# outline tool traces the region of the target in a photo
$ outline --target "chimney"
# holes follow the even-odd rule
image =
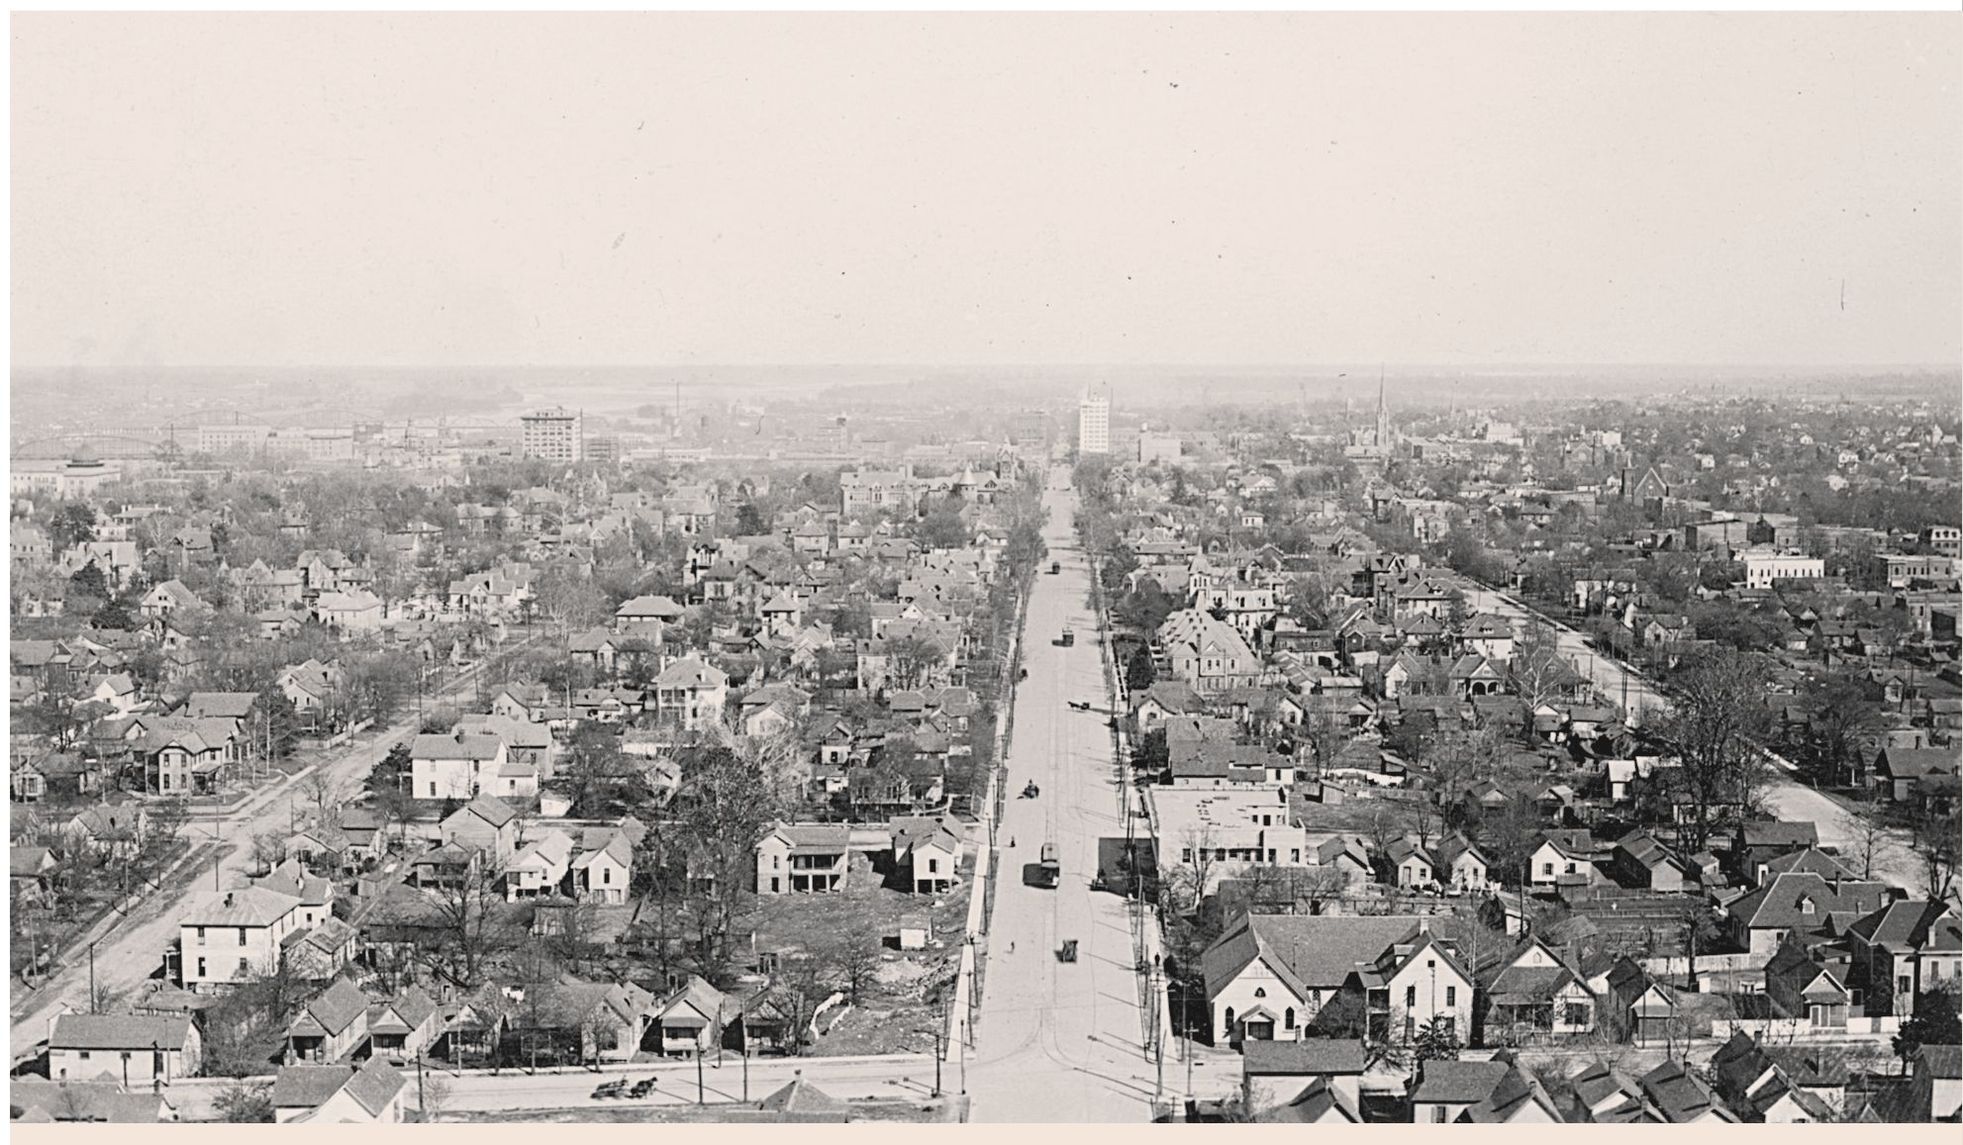
[[[224,907],[229,908],[235,906],[235,896],[233,892],[227,891],[224,896],[223,903]]]

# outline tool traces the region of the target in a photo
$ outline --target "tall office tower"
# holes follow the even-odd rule
[[[1108,454],[1110,450],[1110,410],[1108,393],[1092,393],[1087,389],[1080,403],[1079,418],[1079,453],[1083,455]]]
[[[582,414],[560,407],[526,414],[522,418],[521,456],[565,463],[580,463],[585,457]]]

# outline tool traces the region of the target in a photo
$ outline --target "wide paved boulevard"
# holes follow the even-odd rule
[[[1022,653],[1028,676],[1017,689],[1006,779],[1008,798],[996,841],[1001,848],[975,1048],[966,1065],[972,1120],[990,1122],[1140,1122],[1150,1120],[1157,1073],[1144,1054],[1140,991],[1125,903],[1118,895],[1092,891],[1099,837],[1122,837],[1124,828],[1095,619],[1088,604],[1089,568],[1072,530],[1076,493],[1053,486],[1046,499],[1050,515],[1044,538],[1062,573],[1038,575],[1028,603]],[[1058,846],[1061,884],[1049,890],[1024,880],[1046,841]],[[1073,938],[1078,944],[1076,962],[1060,961],[1059,946]],[[1069,649],[1054,643],[1067,623],[1078,637]],[[1041,790],[1033,800],[1018,797],[1030,780]],[[1093,711],[1072,710],[1070,701],[1089,702]]]

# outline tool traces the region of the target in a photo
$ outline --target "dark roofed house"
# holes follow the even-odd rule
[[[1455,1120],[1460,1123],[1489,1124],[1540,1124],[1561,1123],[1566,1120],[1557,1104],[1538,1079],[1514,1062],[1509,1062],[1507,1071],[1485,1098],[1462,1111]]]
[[[289,1025],[287,1032],[287,1057],[290,1062],[332,1063],[342,1060],[366,1038],[370,1000],[354,983],[346,979],[337,979],[322,993],[314,998]]]
[[[1443,1124],[1453,1122],[1469,1108],[1487,1099],[1511,1070],[1511,1063],[1504,1061],[1463,1061],[1429,1060],[1420,1064],[1415,1085],[1410,1098],[1413,1122],[1419,1124]]]
[[[1320,1083],[1326,1099],[1297,1107],[1287,1120],[1322,1120],[1325,1113],[1340,1121],[1360,1122],[1360,1080],[1368,1064],[1363,1044],[1359,1039],[1308,1039],[1289,1041],[1248,1041],[1243,1048],[1243,1095],[1249,1110],[1256,1115],[1298,1102],[1310,1086]]]
[[[283,1123],[341,1124],[398,1123],[402,1120],[402,1100],[406,1085],[405,1077],[378,1056],[361,1065],[287,1065],[275,1077],[272,1095],[276,1122]]]
[[[51,1081],[30,1077],[15,1077],[9,1082],[9,1099],[13,1114],[11,1120],[17,1123],[82,1122],[117,1124],[152,1124],[178,1121],[177,1109],[164,1094],[148,1090],[126,1091],[120,1083],[108,1081]]]
[[[433,1043],[441,1031],[439,1008],[434,1000],[418,986],[412,984],[394,999],[369,1007],[368,1027],[373,1053],[396,1061],[407,1061],[415,1058]]]
[[[1808,872],[1793,872],[1773,876],[1766,884],[1729,904],[1725,909],[1733,939],[1756,955],[1772,956],[1789,934],[1810,935],[1826,927],[1830,915],[1847,914],[1856,917],[1878,910],[1889,898],[1888,888],[1882,882],[1830,880]]]
[[[1872,780],[1893,802],[1909,802],[1932,793],[1954,795],[1960,756],[1956,748],[1909,748],[1883,747],[1875,759]],[[1944,778],[1951,780],[1946,784],[1935,782]]]
[[[1896,901],[1853,921],[1843,934],[1852,954],[1850,974],[1866,993],[1867,1013],[1892,1012],[1901,1015],[1914,1014],[1919,997],[1938,983],[1954,983],[1963,978],[1963,921],[1955,904],[1925,900]]]
[[[1804,1020],[1813,1031],[1845,1029],[1852,993],[1833,971],[1822,964],[1801,943],[1788,939],[1777,951],[1764,969],[1766,995],[1778,1016],[1795,1021]]]
[[[1644,1096],[1666,1122],[1674,1124],[1715,1122],[1736,1123],[1739,1119],[1706,1084],[1688,1072],[1681,1063],[1671,1059],[1659,1065],[1637,1080]]]
[[[1762,865],[1782,855],[1819,846],[1817,826],[1811,820],[1754,820],[1740,824],[1735,830],[1730,856],[1734,865],[1733,873],[1754,886],[1760,879],[1759,871]]]

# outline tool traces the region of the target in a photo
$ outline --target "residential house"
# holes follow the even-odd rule
[[[675,661],[665,668],[653,681],[657,710],[663,718],[673,721],[684,729],[693,730],[720,723],[727,696],[728,675],[721,670],[692,656]]]
[[[1955,1045],[1923,1044],[1916,1053],[1910,1089],[1910,1107],[1920,1120],[1930,1122],[1943,1121],[1955,1123],[1963,1113],[1963,1052]]]
[[[9,1085],[10,1106],[14,1123],[83,1122],[105,1124],[153,1124],[179,1121],[177,1107],[160,1091],[127,1091],[119,1081],[49,1081],[29,1076],[11,1078]]]
[[[1878,910],[1889,898],[1887,886],[1877,882],[1829,879],[1808,871],[1795,871],[1774,875],[1768,882],[1725,906],[1727,926],[1733,940],[1753,954],[1765,957],[1775,954],[1788,935],[1813,933],[1826,925],[1829,915],[1849,913],[1858,918]]]
[[[121,860],[134,859],[141,849],[148,825],[148,818],[142,804],[118,792],[111,792],[104,800],[77,813],[61,825],[60,832],[67,848],[75,848]]]
[[[1238,630],[1204,612],[1188,609],[1173,613],[1160,626],[1156,635],[1173,673],[1202,695],[1257,685],[1262,671],[1261,662]]]
[[[1485,973],[1482,993],[1489,1009],[1484,1018],[1482,1039],[1485,1044],[1521,1045],[1545,1042],[1591,1033],[1597,1028],[1597,998],[1577,966],[1541,937],[1531,936],[1520,949]]]
[[[1892,802],[1912,802],[1930,793],[1943,793],[1954,799],[1959,771],[1959,752],[1954,748],[1907,748],[1885,747],[1879,751],[1874,762],[1871,780]]]
[[[1513,1069],[1512,1063],[1504,1060],[1475,1061],[1429,1060],[1419,1064],[1410,1096],[1413,1123],[1419,1124],[1446,1124],[1458,1121],[1461,1114],[1488,1098]]]
[[[1604,1027],[1624,1040],[1640,1046],[1673,1040],[1680,1009],[1676,991],[1666,983],[1655,980],[1637,963],[1625,957],[1617,960],[1601,981],[1605,991],[1598,1008]]]
[[[1311,1026],[1318,1036],[1410,1037],[1418,1026],[1435,1019],[1463,1033],[1471,1030],[1472,980],[1457,958],[1428,934],[1429,919],[1411,916],[1357,916],[1242,915],[1208,948],[1202,959],[1214,1043],[1240,1045],[1246,1040],[1287,1040],[1308,1036]]]
[[[250,886],[239,889],[199,893],[179,919],[180,981],[187,990],[205,991],[274,973],[281,966],[290,938],[307,928],[300,913],[301,898],[262,886]]]
[[[1242,1095],[1248,1111],[1258,1118],[1263,1114],[1298,1102],[1313,1085],[1327,1098],[1313,1103],[1314,1108],[1299,1108],[1287,1120],[1338,1123],[1360,1123],[1360,1084],[1368,1062],[1362,1040],[1350,1038],[1312,1038],[1281,1041],[1249,1041],[1243,1046]]]
[[[373,1053],[377,1058],[399,1063],[415,1060],[433,1045],[442,1030],[441,1012],[437,1004],[421,987],[411,984],[393,999],[370,1006],[368,1028]]]
[[[1644,830],[1636,830],[1615,842],[1610,861],[1611,870],[1622,887],[1662,893],[1674,893],[1697,889],[1701,882],[1697,870]]]
[[[652,995],[631,983],[552,982],[528,984],[509,1003],[505,1020],[506,1039],[527,1056],[537,1050],[541,1059],[565,1062],[626,1062],[639,1052],[651,1030]]]
[[[1708,1085],[1690,1072],[1682,1062],[1671,1058],[1640,1077],[1637,1083],[1645,1099],[1657,1112],[1664,1122],[1672,1124],[1735,1123],[1739,1120]]]
[[[1818,847],[1819,839],[1816,824],[1805,820],[1752,820],[1741,824],[1735,829],[1730,852],[1737,876],[1749,885],[1760,885],[1767,877],[1766,866],[1772,860],[1781,856]]]
[[[365,590],[357,589],[345,592],[324,592],[316,600],[314,606],[315,615],[324,626],[344,636],[378,632],[381,628],[384,614],[383,603],[374,594]]]
[[[127,1090],[199,1075],[202,1071],[203,1039],[197,1024],[187,1015],[60,1013],[51,1022],[48,1039],[48,1069],[51,1081],[94,1081],[106,1074]]]
[[[517,816],[511,807],[492,796],[480,795],[444,819],[440,825],[440,839],[443,844],[487,853],[499,867],[509,861],[516,848]]]
[[[195,592],[178,580],[173,578],[155,586],[140,599],[139,612],[145,619],[166,620],[182,612],[189,612],[205,607],[204,603]]]
[[[10,889],[13,902],[34,905],[42,900],[47,890],[48,873],[59,864],[49,847],[15,844],[10,846]]]
[[[1421,888],[1436,885],[1433,861],[1428,852],[1414,840],[1401,839],[1393,842],[1388,849],[1386,857],[1394,877],[1395,885],[1402,888]]]
[[[843,824],[778,824],[757,843],[757,894],[831,892],[844,889],[850,863],[850,827]]]
[[[324,991],[311,1000],[287,1026],[287,1062],[333,1063],[344,1060],[367,1038],[370,1000],[352,981],[342,978],[336,980]]]
[[[1820,963],[1806,947],[1788,936],[1764,968],[1765,992],[1775,1015],[1796,1022],[1804,1021],[1811,1032],[1845,1029],[1853,994],[1835,972]]]
[[[716,1048],[721,1042],[724,1027],[738,1016],[740,1009],[734,1000],[697,975],[691,975],[679,991],[652,1008],[656,1052],[669,1055],[700,1055]]]
[[[1852,984],[1863,992],[1868,1014],[1890,1013],[1906,1017],[1914,1013],[1919,997],[1938,987],[1954,989],[1963,984],[1963,926],[1955,904],[1926,900],[1903,900],[1890,903],[1853,921],[1843,932],[1850,949]]]
[[[185,795],[212,790],[226,765],[237,761],[243,755],[237,719],[197,719],[180,716],[141,716],[131,730],[141,730],[142,737],[133,748],[144,763],[146,787],[162,795]]]
[[[1596,880],[1595,861],[1599,852],[1590,833],[1584,829],[1546,831],[1541,844],[1531,853],[1528,882],[1536,890],[1552,890],[1564,880],[1580,879],[1585,885]]]
[[[572,858],[569,873],[572,893],[581,901],[610,905],[622,905],[627,901],[633,861],[633,844],[627,833],[614,829],[597,829],[604,837],[604,842],[597,838],[582,841],[582,848]]]
[[[449,734],[419,734],[411,743],[411,797],[435,800],[449,799],[470,800],[481,794],[495,794],[502,783],[507,754],[503,741],[494,735],[466,732],[460,728]]]
[[[505,867],[503,872],[507,902],[556,892],[570,871],[574,843],[570,836],[556,830],[550,830],[518,852]]]
[[[339,1124],[394,1124],[402,1122],[406,1077],[378,1055],[359,1065],[286,1065],[275,1076],[271,1097],[276,1123]]]
[[[904,871],[909,891],[919,894],[941,894],[951,888],[957,880],[962,847],[956,824],[947,819],[915,816],[895,818],[889,826],[892,839],[892,857],[896,870]]]
[[[1461,1111],[1454,1121],[1463,1124],[1542,1124],[1561,1123],[1566,1120],[1559,1106],[1537,1077],[1514,1061],[1507,1060],[1508,1070],[1485,1098]],[[1506,1060],[1496,1056],[1495,1061]]]

